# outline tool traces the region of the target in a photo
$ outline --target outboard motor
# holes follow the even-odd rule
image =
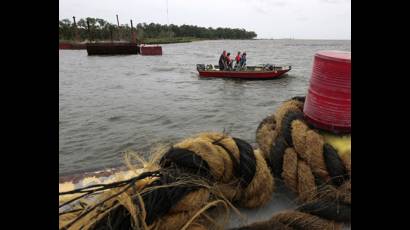
[[[197,64],[196,67],[197,65],[197,70],[200,71],[201,69],[201,71],[205,70],[205,65],[203,64]]]

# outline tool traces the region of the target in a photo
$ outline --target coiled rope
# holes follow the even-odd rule
[[[71,206],[68,211],[60,211],[60,229],[217,229],[222,229],[223,225],[216,222],[210,215],[221,210],[228,212],[228,207],[258,208],[268,203],[271,199],[276,181],[282,181],[291,190],[297,193],[301,204],[297,209],[274,214],[270,220],[236,229],[339,229],[342,223],[350,223],[350,174],[350,150],[335,144],[322,133],[313,129],[305,122],[303,114],[303,98],[294,98],[284,103],[273,115],[264,119],[257,129],[256,139],[260,149],[255,150],[245,141],[220,133],[204,133],[185,139],[169,148],[154,165],[154,170],[143,169],[143,173],[128,180],[102,185],[94,185],[82,189],[61,193],[60,196],[76,194],[76,197],[61,204],[60,208]]]
[[[325,132],[313,129],[304,119],[303,111],[304,97],[297,97],[283,103],[272,115],[265,118],[258,127],[256,133],[256,140],[276,180],[281,181],[292,191],[296,193],[301,204],[296,210],[274,215],[271,220],[244,227],[238,229],[263,229],[259,226],[269,226],[277,222],[284,223],[287,227],[292,226],[288,223],[287,218],[297,220],[303,219],[303,229],[329,229],[340,228],[339,223],[350,223],[351,209],[351,161],[350,136],[336,136]],[[350,140],[340,145],[331,140],[333,138],[339,140]],[[295,220],[294,224],[299,222]]]
[[[158,162],[159,171],[153,172],[145,172],[144,177],[140,176],[129,180],[101,186],[93,186],[61,194],[86,193],[87,197],[93,192],[98,192],[102,190],[123,187],[120,191],[114,194],[118,199],[111,196],[105,199],[97,198],[106,202],[110,199],[112,200],[102,213],[95,211],[101,202],[87,206],[91,207],[77,213],[64,213],[65,220],[60,219],[60,229],[110,229],[127,229],[139,227],[143,229],[145,223],[147,228],[155,227],[159,229],[180,229],[197,213],[212,202],[227,203],[233,202],[240,207],[255,208],[270,201],[273,190],[273,178],[265,161],[259,153],[255,153],[249,143],[237,138],[233,138],[221,133],[203,133],[195,137],[188,138],[176,144],[167,151]],[[203,215],[199,215],[197,220],[192,222],[189,228],[199,228],[200,222],[207,218]],[[119,195],[124,193],[129,194],[129,205],[122,204]],[[70,214],[75,217],[68,222]],[[139,210],[131,210],[133,207],[140,207]],[[143,184],[141,180],[147,180]],[[137,181],[141,184],[136,186]],[[69,204],[67,202],[61,206]]]

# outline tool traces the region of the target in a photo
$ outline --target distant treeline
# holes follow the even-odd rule
[[[208,28],[189,25],[185,25],[179,26],[171,24],[169,25],[164,25],[153,23],[148,24],[144,23],[139,23],[133,25],[136,38],[140,41],[152,39],[178,38],[187,37],[201,39],[254,39],[257,35],[255,32],[242,29],[218,28],[215,29],[210,27]],[[77,29],[78,38],[80,41],[89,40],[90,35],[92,40],[131,40],[131,28],[129,24],[121,24],[119,28],[116,24],[112,24],[102,19],[96,18],[88,18],[84,19],[81,19],[76,22],[77,26],[76,28],[72,21],[68,19],[59,20],[59,40],[75,40],[76,30]],[[89,36],[87,25],[87,20],[89,21],[91,33]]]

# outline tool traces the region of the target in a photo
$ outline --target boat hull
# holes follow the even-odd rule
[[[126,55],[139,54],[140,50],[139,48],[141,48],[135,43],[87,43],[86,47],[88,55]]]
[[[77,50],[87,49],[86,48],[86,44],[82,43],[72,43],[64,42],[60,42],[59,45],[59,49]]]
[[[250,79],[272,79],[281,77],[284,74],[290,70],[291,69],[285,69],[287,70],[267,71],[219,71],[215,70],[211,71],[204,71],[198,70],[199,74],[201,77],[224,78],[229,78]]]

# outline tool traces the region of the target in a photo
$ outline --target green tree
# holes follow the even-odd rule
[[[168,38],[181,38],[188,37],[204,39],[251,39],[257,36],[256,32],[235,28],[234,29],[228,28],[223,28],[219,27],[215,29],[211,27],[206,28],[192,25],[185,25],[178,26],[173,24],[167,25],[163,25],[155,23],[138,23],[135,28],[138,40],[161,38],[167,39]],[[110,40],[112,35],[115,40],[120,33],[122,39],[131,40],[131,29],[128,24],[124,24],[119,27],[115,24],[109,23],[103,19],[87,17],[88,18],[78,20],[77,25],[77,29],[81,40],[87,40],[91,35],[94,40]],[[63,19],[59,21],[59,40],[73,40],[75,36],[75,29],[72,23],[69,19]],[[87,19],[89,21],[91,34],[89,33],[87,25]]]

